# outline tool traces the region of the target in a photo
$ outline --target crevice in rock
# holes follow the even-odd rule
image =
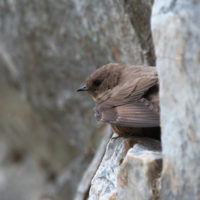
[[[151,7],[154,1],[150,2],[143,2],[135,0],[124,0],[124,6],[125,12],[127,12],[129,16],[132,25],[136,33],[140,43],[142,51],[142,56],[144,64],[152,66],[155,66],[155,62],[156,60],[153,43],[152,37],[150,24],[151,12]]]
[[[151,199],[155,200],[159,200],[159,192],[160,188],[158,187],[160,187],[160,183],[161,173],[158,173],[157,177],[153,180],[152,187],[153,198]]]

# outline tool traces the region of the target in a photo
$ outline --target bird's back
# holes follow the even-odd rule
[[[118,83],[115,87],[98,102],[95,108],[95,115],[96,119],[100,121],[109,123],[113,125],[125,127],[152,127],[159,126],[160,122],[159,109],[159,103],[158,92],[159,88],[158,77],[157,71],[155,67],[129,66],[126,66],[123,70],[120,75]]]

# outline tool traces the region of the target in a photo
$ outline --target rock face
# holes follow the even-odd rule
[[[145,65],[155,66],[155,61],[154,46],[153,46],[151,30],[150,25],[151,12],[151,8],[153,4],[153,0],[142,1],[134,0],[124,0],[124,4],[126,12],[129,14],[130,20],[132,24],[140,43],[142,51],[143,57],[143,61]]]
[[[89,200],[95,200],[99,198],[99,199],[105,200],[111,198],[111,197],[116,195],[117,178],[117,174],[121,163],[123,159],[123,152],[124,148],[123,144],[123,140],[124,139],[120,138],[119,139],[110,141],[107,146],[106,152],[100,165],[91,183],[91,187],[89,196]]]
[[[0,0],[0,17],[0,97],[0,138],[2,151],[0,153],[1,160],[0,167],[0,173],[3,177],[0,182],[0,200],[10,200],[15,196],[15,200],[25,200],[33,198],[40,199],[40,193],[47,184],[54,185],[57,177],[64,171],[73,169],[73,182],[66,190],[67,195],[60,198],[72,200],[79,181],[83,172],[86,168],[98,146],[98,139],[101,140],[100,126],[95,122],[92,111],[93,101],[89,95],[75,93],[76,89],[83,85],[87,76],[91,74],[97,67],[110,62],[121,62],[126,65],[135,64],[154,64],[155,60],[150,28],[150,19],[152,0],[139,2],[135,0],[123,2],[119,0],[104,1],[94,0],[60,0],[56,1],[50,0],[20,1],[14,0],[10,1]],[[24,169],[22,174],[18,173],[19,165]],[[34,170],[30,170],[30,162],[35,166]],[[81,163],[79,167],[72,167],[76,163]],[[23,173],[24,179],[20,178]],[[132,16],[134,10],[134,18]]]
[[[191,200],[200,199],[200,169],[199,165],[200,155],[200,88],[200,22],[199,14],[200,8],[200,1],[167,0],[169,1],[155,0],[152,13],[152,21],[151,19],[153,37],[155,46],[157,61],[157,66],[160,78],[160,92],[161,112],[162,134],[163,162],[163,168],[160,186],[160,199],[172,199]]]
[[[156,199],[156,189],[155,187],[156,181],[159,177],[162,169],[162,164],[161,145],[159,141],[151,140],[146,138],[138,141],[128,152],[119,170],[118,174],[117,197],[118,200],[131,200],[129,199],[139,200]],[[130,144],[135,141],[129,139]],[[128,141],[124,141],[125,143]]]
[[[200,154],[200,94],[199,90],[200,86],[200,22],[199,14],[200,8],[200,1],[167,0],[169,1],[155,0],[152,13],[151,25],[157,60],[156,65],[158,69],[160,81],[160,97],[162,136],[162,144],[163,168],[161,172],[161,153],[150,150],[148,145],[148,151],[143,149],[145,145],[141,140],[131,147],[130,142],[119,140],[114,149],[110,142],[104,158],[93,180],[89,199],[128,199],[159,199],[163,200],[170,199],[193,200],[200,199],[200,170],[199,166]],[[134,20],[136,11],[131,19],[134,27]],[[126,154],[123,153],[126,147],[130,148]],[[159,178],[160,171],[162,176]],[[116,170],[118,174],[116,177]],[[134,5],[135,1],[131,4]]]
[[[105,155],[97,172],[93,178],[89,196],[89,200],[97,200],[95,199],[104,200],[130,200],[132,199],[137,200],[156,199],[155,183],[160,174],[162,167],[161,145],[159,141],[147,138],[131,138],[127,139],[123,139],[111,140],[108,145]]]
[[[97,149],[103,134],[103,127],[95,122],[92,111],[93,101],[89,95],[75,92],[75,90],[84,84],[86,78],[97,68],[110,62],[120,62],[126,65],[140,64],[151,65],[157,64],[160,80],[160,89],[163,168],[160,180],[161,162],[160,145],[158,141],[134,138],[113,140],[109,142],[106,153],[98,170],[92,182],[89,199],[153,199],[171,199],[192,200],[200,199],[200,170],[199,166],[200,154],[200,52],[200,2],[196,0],[191,1],[181,0],[155,0],[152,13],[153,0],[140,1],[136,0],[112,0],[108,1],[90,0],[37,0],[33,1],[1,0],[0,5],[0,150],[0,200],[7,200],[48,199],[55,198],[69,200],[73,200],[78,185],[83,173],[87,168]],[[153,35],[154,47],[152,40]]]

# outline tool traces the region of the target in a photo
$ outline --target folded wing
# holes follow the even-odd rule
[[[110,95],[105,101],[100,101],[96,106],[94,111],[95,118],[99,121],[109,123],[120,126],[133,127],[152,127],[160,125],[160,120],[159,107],[155,105],[147,99],[143,97],[146,92],[155,85],[158,84],[158,78],[154,77],[142,77],[144,76],[138,78],[123,85],[120,85],[115,88]]]

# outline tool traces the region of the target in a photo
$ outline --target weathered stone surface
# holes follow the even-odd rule
[[[159,176],[161,172],[162,166],[162,159],[160,142],[154,140],[146,139],[142,139],[129,150],[120,168],[118,173],[117,190],[117,200],[132,200],[130,199],[139,200],[155,199],[154,196],[154,183]]]
[[[93,118],[92,107],[94,104],[92,99],[87,95],[75,93],[76,89],[83,85],[87,76],[89,76],[97,67],[110,62],[121,62],[125,64],[142,64],[142,58],[141,48],[128,16],[125,12],[123,5],[119,0],[111,1],[100,1],[96,0],[84,1],[61,0],[56,2],[51,0],[47,1],[37,0],[33,2],[24,1],[18,2],[17,0],[11,1],[3,0],[0,5],[1,13],[1,35],[0,39],[1,45],[1,72],[20,86],[20,91],[24,97],[36,110],[45,124],[67,136],[70,143],[82,150],[86,142],[91,134],[97,126]],[[87,110],[90,110],[89,115]]]
[[[149,18],[151,10],[152,0],[142,1],[135,0],[123,2],[119,0],[102,1],[96,0],[60,0],[56,1],[50,0],[21,1],[15,0],[0,0],[0,79],[1,83],[0,94],[0,137],[1,145],[6,144],[0,154],[3,159],[0,165],[0,169],[5,176],[6,183],[3,181],[0,187],[0,200],[11,200],[11,195],[20,200],[33,198],[39,199],[41,189],[49,184],[55,186],[55,180],[58,175],[67,170],[75,163],[80,161],[80,168],[73,168],[73,182],[68,189],[68,194],[64,199],[72,199],[76,190],[76,186],[99,144],[95,141],[101,140],[100,126],[95,121],[92,110],[94,103],[89,95],[75,93],[76,89],[84,84],[86,77],[98,67],[109,62],[121,62],[126,65],[133,64],[150,64],[155,61],[151,39]],[[22,179],[15,162],[9,161],[23,158],[21,164],[24,171],[24,179]],[[29,158],[34,165],[36,170],[30,170]],[[135,22],[131,18],[131,9],[134,9]],[[29,184],[29,180],[33,180],[32,184]],[[11,168],[12,172],[7,169]]]
[[[119,0],[111,1],[81,1],[77,0],[43,1],[39,0],[32,2],[24,1],[18,2],[17,0],[11,1],[3,0],[0,5],[1,15],[0,27],[1,27],[1,72],[12,80],[14,79],[24,97],[37,111],[44,123],[67,136],[70,143],[77,146],[77,148],[83,149],[86,141],[96,127],[95,123],[90,124],[94,119],[91,111],[89,115],[87,110],[91,110],[93,104],[91,98],[86,95],[74,93],[77,88],[84,84],[86,77],[98,67],[109,62],[121,62],[124,64],[142,64],[146,62],[141,49],[141,45],[129,19],[129,15],[125,13],[124,6]],[[142,7],[148,7],[148,15],[143,14],[145,17],[144,24],[144,32],[141,37],[145,38],[149,37],[150,31],[148,24],[150,20],[150,5],[152,1],[145,3],[137,3],[137,5],[142,11]],[[141,15],[135,23],[143,29],[139,19]],[[133,7],[131,3],[127,2],[126,7]]]
[[[155,59],[154,48],[153,44],[152,39],[150,24],[151,10],[152,10],[153,0],[142,1],[134,0],[124,0],[125,9],[128,14],[129,14],[130,20],[136,33],[140,43],[142,51],[143,57],[143,61],[145,65],[155,66]]]
[[[119,139],[113,140],[111,139],[107,146],[106,152],[102,161],[91,183],[90,193],[89,196],[89,200],[95,200],[99,198],[99,200],[107,200],[113,196],[115,196],[116,191],[117,187],[117,175],[120,165],[123,160],[124,156],[123,155],[124,150],[123,139],[121,138],[117,138]]]
[[[1,110],[0,119],[0,187],[0,200],[13,200],[42,199],[42,196],[51,195],[53,194],[55,190],[54,183],[57,176],[67,164],[72,160],[72,158],[78,155],[78,151],[71,146],[64,138],[64,136],[49,129],[42,124],[30,106],[26,102],[19,93],[17,89],[7,83],[1,74],[0,83],[0,112]],[[66,154],[66,152],[71,152],[71,154]]]
[[[200,8],[200,1],[171,0],[165,1],[159,0],[155,0],[152,15],[152,29],[155,46],[157,61],[157,65],[160,78],[160,93],[161,111],[162,135],[163,159],[163,169],[161,181],[160,199],[174,199],[189,200],[200,199],[200,169],[199,165],[200,155],[200,80],[200,22],[199,14]]]
[[[99,144],[94,156],[90,153],[90,156],[88,156],[89,152],[92,152],[91,148],[93,147],[91,146],[90,145],[90,149],[87,149],[88,153],[86,154],[81,155],[74,160],[70,165],[64,172],[60,174],[56,186],[57,184],[57,194],[56,196],[62,199],[67,199],[65,198],[76,200],[84,200],[86,195],[88,194],[88,191],[90,187],[91,181],[95,173],[98,168],[101,161],[104,155],[107,144],[112,134],[112,132],[109,125],[107,124],[102,124],[101,126],[101,130],[98,131],[98,134],[102,133],[102,137],[98,136],[94,137],[94,138]],[[71,194],[71,190],[73,190],[76,189],[76,196],[72,196]],[[84,173],[80,182],[80,178],[84,169]],[[101,141],[98,137],[102,138]],[[90,162],[89,167],[88,164],[88,162]],[[92,159],[91,163],[90,161],[91,159],[92,157]],[[93,140],[93,144],[95,143]],[[82,170],[79,169],[81,168]]]
[[[91,187],[89,196],[89,200],[97,200],[95,199],[104,200],[113,200],[117,199],[122,200],[127,200],[136,199],[134,200],[151,199],[153,196],[153,188],[155,179],[159,176],[162,166],[162,162],[161,149],[160,142],[158,141],[147,138],[135,138],[123,139],[121,138],[116,140],[111,140],[108,145],[105,155],[99,168],[93,179]]]

